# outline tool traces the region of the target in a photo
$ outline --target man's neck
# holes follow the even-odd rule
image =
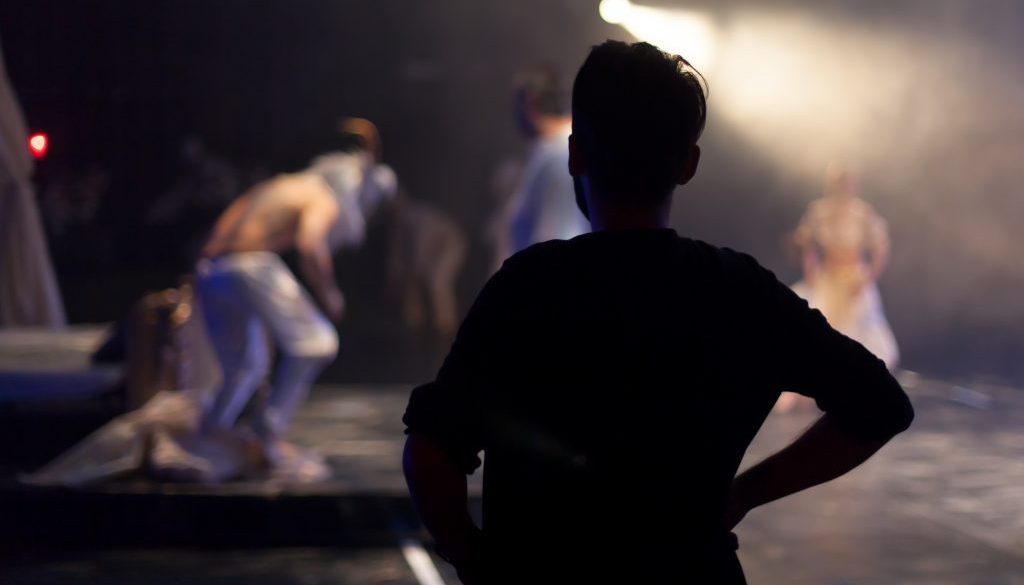
[[[663,229],[668,227],[671,208],[671,197],[667,197],[664,201],[658,204],[646,205],[627,205],[589,200],[590,221],[593,231],[605,231],[647,229]]]

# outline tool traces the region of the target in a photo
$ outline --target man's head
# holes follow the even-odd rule
[[[370,166],[380,160],[382,155],[382,146],[379,132],[375,124],[368,119],[355,117],[347,117],[340,120],[338,128],[342,135],[352,141],[354,148],[367,155],[366,166]]]
[[[515,110],[517,121],[523,133],[532,138],[544,134],[545,130],[555,122],[563,120],[568,117],[568,106],[565,92],[558,73],[554,67],[549,65],[538,65],[526,69],[517,76],[515,87]]]
[[[696,143],[704,127],[706,115],[705,93],[698,73],[680,56],[670,55],[647,43],[628,44],[617,41],[607,41],[592,50],[576,76],[572,98],[572,127],[570,170],[576,179],[584,178],[591,195],[610,201],[639,205],[660,203],[670,195],[675,185],[686,183],[695,171],[699,152]]]
[[[398,189],[397,179],[392,169],[385,164],[376,164],[369,167],[365,166],[366,159],[363,152],[342,152],[325,153],[314,159],[304,173],[319,176],[328,186],[339,206],[344,227],[338,232],[343,238],[334,244],[343,245],[354,245],[361,242],[365,231],[365,223],[371,219],[378,208],[395,197]]]

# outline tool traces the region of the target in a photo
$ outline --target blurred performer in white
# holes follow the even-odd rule
[[[887,224],[868,203],[859,197],[856,177],[849,169],[838,163],[833,163],[826,169],[825,196],[810,203],[792,239],[801,253],[804,278],[793,286],[793,290],[815,308],[819,309],[834,328],[862,344],[894,371],[898,362],[898,346],[884,313],[876,282],[884,270],[889,259],[890,245]],[[779,410],[784,411],[798,405],[799,396],[785,392],[779,403]]]
[[[28,135],[24,118],[8,78],[0,50],[0,327],[15,326],[62,327],[65,323],[65,315],[52,265],[31,179],[33,164],[27,146]]]
[[[515,98],[517,121],[521,131],[532,141],[515,190],[499,213],[498,230],[495,246],[496,258],[495,269],[508,256],[533,244],[552,239],[569,239],[589,230],[589,224],[576,205],[572,178],[568,172],[568,137],[571,132],[571,121],[565,92],[561,88],[556,71],[550,67],[534,67],[523,74],[517,84]],[[499,172],[506,176],[510,171],[506,164]],[[498,181],[508,181],[508,177],[501,177]]]
[[[355,119],[347,121],[345,130],[361,138],[360,150],[322,155],[301,173],[277,176],[251,188],[223,212],[203,250],[198,272],[197,288],[210,340],[221,366],[224,384],[205,413],[204,428],[208,433],[232,428],[252,396],[271,368],[268,337],[280,353],[266,403],[258,408],[254,428],[264,443],[270,465],[286,465],[291,447],[281,440],[294,412],[305,398],[318,373],[335,358],[339,342],[332,322],[341,319],[345,304],[333,271],[333,254],[342,246],[356,247],[364,240],[366,217],[382,200],[395,194],[396,178],[390,168],[377,162],[378,141],[376,129],[368,120]],[[278,254],[295,249],[302,272],[311,289],[312,298],[300,285]]]

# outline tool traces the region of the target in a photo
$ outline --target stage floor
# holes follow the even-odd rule
[[[792,585],[1024,585],[1024,391],[990,386],[967,389],[907,375],[905,380],[918,412],[914,427],[851,476],[754,511],[738,529],[741,557],[751,585],[785,583]],[[457,583],[445,565],[434,558],[441,580],[420,565],[418,577],[407,560],[424,557],[407,525],[399,457],[402,443],[400,419],[409,388],[405,386],[319,386],[295,423],[294,439],[327,455],[335,473],[332,481],[312,486],[281,486],[240,483],[218,488],[156,486],[142,482],[128,482],[96,489],[113,498],[125,493],[148,497],[234,496],[265,503],[309,499],[333,502],[333,506],[369,505],[394,509],[375,518],[385,526],[349,526],[351,531],[377,530],[374,539],[339,538],[336,545],[259,547],[231,545],[212,547],[123,546],[58,551],[43,549],[7,558],[0,572],[1,583],[297,584],[332,583],[400,584]],[[813,413],[772,415],[750,449],[750,461],[777,449],[811,423]]]

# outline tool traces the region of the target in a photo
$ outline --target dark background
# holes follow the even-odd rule
[[[454,216],[474,244],[459,285],[463,310],[487,277],[487,254],[480,234],[495,201],[492,184],[496,166],[525,148],[513,122],[509,90],[515,73],[527,64],[549,61],[564,71],[567,85],[590,45],[607,38],[631,39],[627,31],[602,21],[592,0],[554,0],[410,2],[406,0],[198,1],[0,1],[0,32],[9,74],[32,129],[48,132],[52,149],[35,171],[38,187],[97,167],[110,177],[94,219],[53,239],[53,256],[72,322],[114,321],[144,291],[172,285],[189,266],[191,244],[209,226],[208,214],[174,231],[145,224],[149,205],[176,182],[182,140],[199,136],[208,149],[254,177],[302,168],[315,154],[338,147],[337,120],[344,115],[374,119],[383,135],[384,156],[412,197],[430,202]],[[907,368],[965,383],[980,379],[1024,384],[1024,326],[1021,186],[1024,182],[1024,66],[1024,7],[1015,2],[831,0],[687,2],[711,16],[720,28],[720,61],[706,72],[712,93],[702,172],[680,193],[672,221],[680,232],[753,253],[788,283],[800,277],[782,242],[809,200],[818,195],[825,163],[835,158],[851,159],[862,175],[863,195],[891,222],[893,261],[879,286]],[[373,232],[365,248],[338,257],[339,278],[351,311],[341,326],[342,354],[325,378],[340,381],[404,381],[428,376],[441,349],[404,331],[397,321],[397,301],[381,294],[382,236]]]

